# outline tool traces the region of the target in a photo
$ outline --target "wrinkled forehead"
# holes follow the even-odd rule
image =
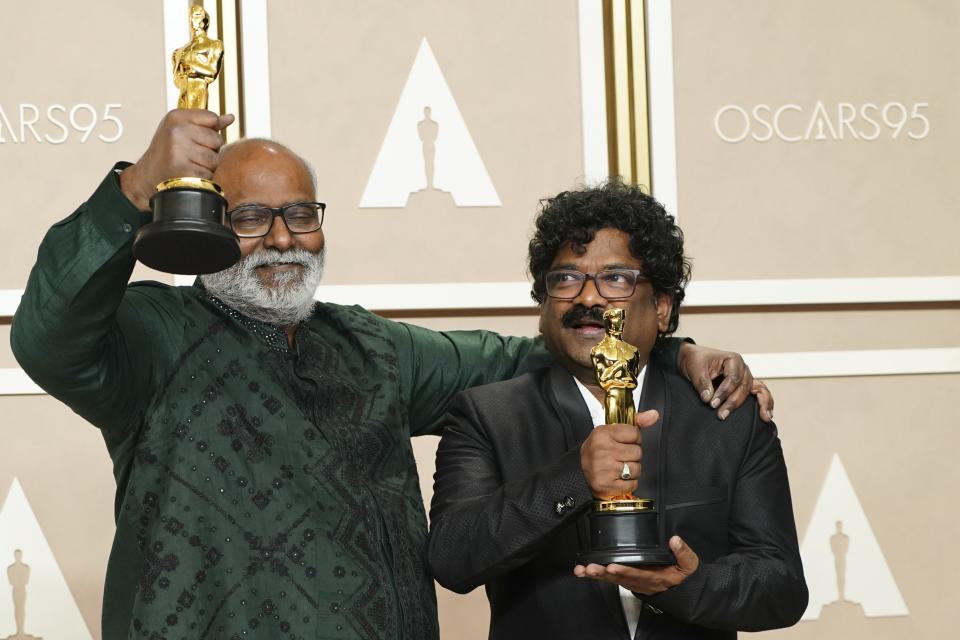
[[[262,147],[255,147],[247,149],[239,149],[225,156],[214,175],[214,179],[223,189],[231,208],[246,203],[256,203],[278,206],[299,200],[312,200],[316,198],[311,177],[304,164],[284,150]]]

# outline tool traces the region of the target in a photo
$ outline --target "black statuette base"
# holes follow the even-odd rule
[[[676,563],[675,557],[670,549],[660,541],[658,521],[659,513],[653,510],[624,512],[604,512],[592,511],[589,515],[590,538],[589,549],[581,551],[577,559],[580,564],[596,563],[605,565],[613,563],[636,566],[644,566],[671,565]]]
[[[189,275],[205,274],[220,271],[234,265],[240,258],[239,239],[224,223],[226,200],[218,193],[204,189],[176,188],[155,193],[150,202],[154,221],[139,229],[134,240],[133,251],[136,258],[148,267],[169,273]]]

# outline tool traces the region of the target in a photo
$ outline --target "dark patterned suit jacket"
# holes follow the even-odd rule
[[[439,583],[461,594],[485,584],[491,607],[490,638],[498,640],[553,638],[624,640],[629,634],[615,585],[573,577],[577,554],[587,536],[586,517],[593,500],[580,469],[579,447],[593,429],[589,412],[570,374],[558,366],[461,393],[452,404],[438,454],[427,559]],[[792,625],[802,616],[807,600],[785,465],[775,426],[759,422],[754,399],[721,423],[684,379],[648,366],[639,408],[660,410],[661,422],[644,431],[643,473],[637,495],[655,495],[662,510],[665,535],[680,534],[701,559],[700,568],[681,585],[645,599],[636,637],[645,639],[734,638],[737,630],[759,630]]]

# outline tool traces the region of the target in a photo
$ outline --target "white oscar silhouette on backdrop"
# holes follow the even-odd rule
[[[13,559],[6,572],[8,588],[12,590],[12,596],[4,594],[0,598],[0,640],[93,640],[87,626],[19,481],[15,477],[0,509],[0,559]]]
[[[22,550],[16,549],[14,553],[14,563],[7,568],[8,580],[12,588],[13,601],[16,630],[15,634],[7,637],[6,640],[42,640],[42,638],[25,633],[26,604],[27,596],[26,590],[30,575],[30,567],[23,562]]]
[[[849,549],[849,537],[843,533],[843,525],[842,521],[836,521],[836,532],[830,539],[831,549],[834,555],[838,597],[836,602],[849,602],[846,597],[845,589],[846,571],[846,555]]]
[[[429,106],[425,106],[423,111],[424,115],[424,119],[418,123],[418,133],[422,143],[422,150],[426,182],[426,189],[434,189],[435,162],[436,150],[436,143],[439,133],[439,124],[431,118],[432,110]]]
[[[400,208],[408,206],[408,198],[418,200],[428,198],[450,202],[459,207],[501,206],[501,202],[466,124],[427,40],[423,38],[359,204],[360,208]]]
[[[808,607],[801,620],[848,622],[866,617],[907,616],[909,612],[867,517],[838,455],[834,454],[809,523],[804,534],[800,550],[810,595]]]

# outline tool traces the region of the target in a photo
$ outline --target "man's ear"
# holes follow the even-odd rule
[[[672,297],[666,293],[658,293],[655,297],[657,310],[658,330],[659,333],[665,333],[668,329],[673,306]]]

